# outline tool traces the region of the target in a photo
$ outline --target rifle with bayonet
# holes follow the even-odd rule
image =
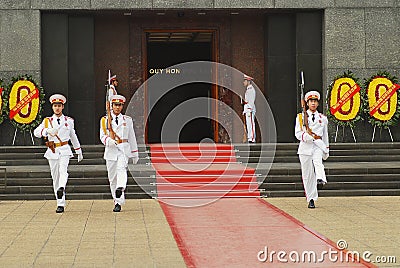
[[[303,71],[300,72],[301,79],[300,88],[302,113],[303,115],[303,129],[305,129],[307,133],[313,137],[315,139],[321,139],[321,137],[316,134],[309,128],[308,119],[307,107],[306,104],[304,92],[304,88],[305,84],[304,75]]]
[[[109,69],[108,74],[108,78],[106,86],[106,104],[107,122],[107,129],[109,130],[109,134],[110,138],[117,141],[118,140],[120,140],[119,136],[116,134],[112,127],[111,105],[109,98],[109,92],[111,84],[111,72]]]

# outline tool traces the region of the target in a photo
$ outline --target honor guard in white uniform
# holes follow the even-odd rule
[[[320,99],[320,94],[316,91],[311,91],[305,94],[305,101],[308,108],[307,112],[308,118],[308,122],[309,132],[306,128],[303,120],[305,120],[303,113],[299,113],[296,118],[295,135],[300,142],[298,149],[298,153],[301,165],[302,176],[303,184],[309,208],[316,208],[314,203],[318,198],[317,184],[324,185],[327,181],[322,160],[326,160],[329,155],[328,122],[327,117],[317,111],[318,103]]]
[[[57,199],[57,207],[56,212],[60,213],[64,212],[65,203],[65,189],[68,178],[68,174],[67,170],[70,158],[74,156],[68,143],[70,140],[78,157],[78,163],[83,159],[82,149],[74,128],[74,120],[70,117],[63,115],[64,104],[66,103],[66,98],[60,94],[55,94],[50,97],[50,101],[54,114],[50,117],[46,117],[43,121],[34,131],[34,135],[39,138],[43,137],[48,140],[45,144],[48,148],[44,155],[45,158],[48,159],[53,183],[54,192]]]
[[[108,82],[109,86],[108,93],[108,100],[110,103],[113,96],[118,94],[116,88],[118,86],[118,82],[117,77],[118,76],[114,75],[110,77]]]
[[[120,95],[114,95],[111,100],[111,106],[112,110],[109,116],[102,117],[100,121],[100,140],[105,146],[104,158],[106,161],[107,170],[111,193],[114,200],[114,212],[121,212],[121,207],[125,202],[125,197],[124,192],[126,188],[127,180],[127,171],[128,161],[131,157],[135,165],[139,159],[138,149],[133,124],[132,118],[121,113],[125,101],[125,97]]]
[[[256,92],[252,84],[252,82],[253,78],[249,76],[245,75],[244,74],[244,79],[243,84],[246,89],[245,94],[243,111],[243,115],[245,116],[247,135],[247,139],[249,143],[254,143],[256,140],[255,116],[256,111],[255,102]]]

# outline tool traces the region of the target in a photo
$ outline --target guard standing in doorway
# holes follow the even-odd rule
[[[249,76],[245,75],[244,76],[243,84],[245,88],[246,88],[244,101],[243,114],[245,116],[245,120],[247,133],[247,139],[249,143],[255,143],[256,139],[255,117],[256,108],[255,105],[255,101],[256,93],[252,83],[253,78]]]
[[[111,193],[114,200],[114,212],[121,212],[121,207],[125,202],[125,197],[124,192],[126,188],[127,180],[127,171],[128,161],[131,157],[133,160],[133,164],[137,163],[139,159],[138,149],[134,130],[132,118],[121,113],[124,104],[126,100],[124,96],[120,95],[114,95],[111,100],[111,107],[112,111],[106,116],[102,117],[100,121],[100,140],[105,146],[104,158],[106,161],[107,170]]]
[[[55,94],[50,97],[50,101],[54,114],[50,117],[46,117],[43,121],[34,131],[34,135],[39,138],[44,137],[48,140],[45,144],[48,148],[44,156],[48,161],[53,182],[53,187],[55,195],[57,199],[57,206],[56,213],[60,213],[64,212],[64,208],[66,203],[65,198],[65,190],[68,178],[68,174],[67,170],[70,158],[74,156],[68,143],[70,139],[76,153],[78,156],[78,162],[82,161],[83,156],[79,141],[74,128],[74,120],[70,117],[63,115],[64,104],[66,103],[66,98],[60,94]]]
[[[305,94],[304,100],[308,108],[305,114],[299,113],[296,118],[295,135],[300,142],[298,149],[298,153],[301,165],[302,176],[303,184],[308,204],[308,208],[315,208],[315,202],[318,198],[317,184],[324,185],[327,181],[322,160],[326,160],[329,156],[328,122],[327,117],[316,110],[319,104],[320,96],[319,92],[315,91],[311,91]],[[308,124],[304,124],[304,120],[307,120]]]

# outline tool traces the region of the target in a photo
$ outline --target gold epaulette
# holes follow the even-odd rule
[[[107,131],[106,120],[106,116],[103,116],[101,120],[101,126],[103,131],[105,135],[107,135]]]
[[[299,118],[299,122],[301,128],[303,125],[303,114],[301,113],[298,114]]]

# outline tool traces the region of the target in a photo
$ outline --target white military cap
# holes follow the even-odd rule
[[[56,103],[60,103],[65,104],[66,102],[66,97],[61,94],[52,94],[54,95],[50,96],[49,100],[51,104]]]
[[[111,101],[113,103],[125,103],[126,99],[124,96],[120,95],[113,95]]]
[[[244,80],[246,80],[250,81],[254,79],[254,78],[251,77],[245,74],[244,73],[244,78],[243,76]]]
[[[305,101],[307,101],[311,99],[315,99],[320,100],[320,93],[316,91],[310,91],[306,93],[305,96]]]

